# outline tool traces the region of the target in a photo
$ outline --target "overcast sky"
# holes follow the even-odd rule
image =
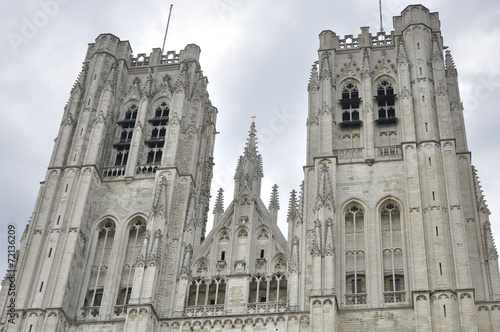
[[[280,226],[286,235],[286,215],[290,190],[299,189],[305,157],[305,140],[307,109],[307,85],[311,66],[317,58],[318,36],[322,30],[333,30],[337,35],[358,34],[361,26],[369,26],[373,34],[379,30],[378,0],[329,1],[279,0],[186,0],[172,2],[174,6],[165,50],[182,50],[189,42],[201,46],[201,66],[209,81],[208,89],[212,103],[219,109],[218,115],[213,188],[224,187],[226,208],[232,199],[235,164],[243,149],[253,114],[256,120],[260,152],[264,162],[263,201],[268,205],[272,184],[278,183],[281,201]],[[7,256],[7,225],[15,224],[19,240],[32,213],[39,187],[39,181],[43,181],[64,108],[85,56],[88,43],[92,43],[100,33],[112,33],[122,40],[128,40],[135,54],[146,53],[162,45],[170,1],[3,0],[0,5],[0,88],[2,99],[0,142],[2,159],[0,177],[0,270],[5,272]],[[433,0],[422,3],[433,12],[439,12],[445,45],[449,46],[458,70],[469,145],[489,206],[496,240],[500,238],[500,158],[498,144],[500,140],[500,109],[500,2],[496,0]],[[399,15],[409,3],[396,0],[383,2],[383,26],[387,32],[392,31],[392,16]]]

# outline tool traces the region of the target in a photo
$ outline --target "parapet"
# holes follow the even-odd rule
[[[428,27],[434,32],[440,32],[440,24],[438,12],[431,13],[424,5],[410,5],[403,10],[402,15],[393,17],[394,27],[394,31],[388,33],[381,31],[375,34],[369,33],[369,27],[361,27],[361,34],[357,35],[347,35],[342,38],[338,37],[332,30],[325,30],[321,32],[319,36],[320,42],[319,50],[325,50],[332,49],[337,50],[354,49],[363,47],[386,46],[394,46],[395,36],[402,35],[403,31],[411,25],[422,24]]]
[[[103,52],[111,55],[118,59],[125,60],[129,67],[139,67],[154,66],[170,64],[176,64],[181,62],[194,61],[199,62],[199,59],[201,51],[200,47],[195,44],[189,44],[182,50],[178,53],[174,51],[167,51],[163,55],[160,48],[154,48],[150,54],[139,53],[135,58],[132,53],[132,49],[128,41],[120,41],[120,39],[112,34],[107,33],[105,34],[101,34],[96,38],[95,43],[89,44],[86,56],[86,61],[89,61],[94,55],[94,54]]]

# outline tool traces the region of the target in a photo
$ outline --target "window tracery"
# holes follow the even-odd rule
[[[287,296],[287,279],[285,275],[280,273],[277,273],[270,276],[266,276],[258,274],[251,277],[249,281],[249,294],[248,303],[263,303],[286,302]]]
[[[138,109],[136,104],[133,104],[128,107],[123,120],[117,121],[117,124],[122,128],[120,133],[120,137],[118,141],[113,144],[113,146],[117,151],[114,166],[126,166],[128,159],[129,152],[133,134],[136,122]],[[122,173],[117,175],[123,175]]]
[[[146,145],[148,145],[149,149],[147,156],[146,164],[157,164],[161,163],[163,148],[165,143],[166,129],[167,124],[169,120],[169,116],[170,110],[166,102],[161,102],[157,107],[155,111],[155,116],[147,121],[152,124],[152,129],[150,138],[145,141]]]
[[[187,306],[196,306],[219,305],[225,305],[226,287],[226,279],[219,277],[208,279],[207,278],[195,277],[191,282],[189,286],[188,299]]]
[[[359,91],[357,86],[352,83],[348,83],[342,91],[342,98],[340,101],[342,109],[342,122],[339,124],[343,127],[357,127],[361,124],[359,112],[360,105],[361,99],[359,96]]]
[[[397,121],[395,109],[395,102],[396,94],[394,93],[394,89],[391,82],[384,80],[379,85],[377,89],[377,96],[374,97],[377,99],[378,109],[378,118],[375,122],[382,123],[394,123]]]
[[[403,255],[402,230],[400,210],[397,204],[389,203],[382,206],[380,214],[382,237],[382,255],[383,265],[384,287],[384,295],[385,303],[405,302],[405,279]]]
[[[364,211],[359,205],[354,204],[349,206],[344,215],[345,227],[345,275],[346,284],[345,288],[346,298],[346,304],[353,305],[366,304],[366,298],[365,263],[364,218]]]
[[[125,258],[122,267],[122,271],[120,284],[120,288],[116,304],[119,305],[125,305],[129,303],[130,296],[131,296],[136,259],[139,255],[146,233],[146,225],[144,221],[139,219],[135,221],[130,225],[129,230]]]
[[[108,269],[111,262],[111,253],[113,245],[115,232],[115,224],[110,220],[106,220],[97,228],[97,241],[94,253],[94,256],[91,267],[91,272],[88,284],[88,290],[84,302],[84,306],[93,306],[97,307],[101,306],[107,277],[108,275]]]

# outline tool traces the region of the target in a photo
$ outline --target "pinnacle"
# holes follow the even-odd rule
[[[214,213],[218,213],[216,212],[223,213],[224,211],[224,203],[223,190],[221,187],[218,191],[218,192],[215,204]]]
[[[454,61],[450,51],[446,49],[445,54],[445,64],[446,72],[447,76],[451,74],[456,77],[457,75],[457,69],[456,69]]]
[[[269,208],[269,210],[274,209],[279,210],[279,199],[278,186],[275,184],[272,191],[271,196]]]
[[[294,190],[292,190],[289,202],[288,215],[288,221],[289,221],[294,218],[297,212],[297,208],[296,191]]]

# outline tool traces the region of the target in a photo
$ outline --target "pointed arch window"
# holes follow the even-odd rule
[[[169,116],[170,110],[166,102],[161,102],[155,110],[155,116],[147,121],[152,124],[151,136],[144,142],[149,148],[146,164],[160,164],[162,156],[166,133],[166,127],[169,120]]]
[[[364,213],[363,209],[358,204],[352,204],[346,211],[344,215],[345,231],[344,237],[345,245],[345,283],[346,305],[359,305],[366,304],[366,293],[365,266]]]
[[[212,306],[223,305],[225,304],[226,290],[226,281],[224,278],[218,277],[212,279],[208,279],[197,277],[192,280],[189,286],[188,299],[187,306]]]
[[[394,93],[394,89],[391,82],[387,81],[382,81],[379,85],[377,89],[377,94],[375,97],[377,101],[378,107],[378,118],[376,122],[381,124],[386,123],[393,123],[397,122],[396,114],[395,109],[395,102],[396,94]]]
[[[146,229],[146,223],[140,219],[135,221],[130,225],[129,230],[126,250],[124,262],[122,268],[120,287],[116,304],[119,305],[125,305],[129,303],[130,298],[132,291],[132,287],[136,264],[139,259],[145,259],[142,256],[141,249],[142,246],[148,247],[145,241]],[[147,248],[142,248],[145,251]]]
[[[287,279],[285,275],[281,273],[276,273],[268,277],[258,274],[251,277],[249,283],[249,294],[248,303],[274,303],[279,302],[284,303],[287,299]]]
[[[100,225],[97,230],[97,242],[91,267],[91,272],[88,284],[88,290],[84,302],[84,306],[90,306],[99,307],[102,303],[106,282],[108,275],[108,270],[111,263],[111,253],[113,245],[115,232],[115,225],[112,221],[108,220]]]
[[[121,128],[119,140],[114,143],[113,147],[117,150],[116,155],[114,166],[126,166],[133,134],[136,122],[138,110],[137,105],[134,104],[130,105],[125,113],[124,119],[116,122]]]
[[[361,124],[359,111],[361,99],[359,96],[359,91],[357,86],[353,83],[349,83],[345,85],[342,91],[342,98],[340,102],[342,109],[342,121],[339,125],[343,127],[359,127]]]
[[[400,209],[396,204],[393,203],[383,204],[380,214],[382,237],[382,255],[383,265],[384,287],[384,297],[385,303],[397,303],[406,301],[405,284],[405,271],[404,267],[402,227]]]

